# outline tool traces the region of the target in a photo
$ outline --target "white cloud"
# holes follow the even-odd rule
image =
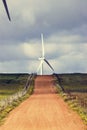
[[[26,56],[30,57],[30,58],[34,59],[40,55],[40,51],[42,51],[38,48],[42,48],[40,46],[40,44],[36,43],[32,44],[34,43],[25,43],[21,45],[22,50]]]

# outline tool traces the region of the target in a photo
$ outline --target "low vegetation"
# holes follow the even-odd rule
[[[11,110],[15,108],[17,106],[23,101],[30,96],[33,92],[34,84],[34,80],[35,76],[31,79],[30,80],[30,85],[27,81],[27,80],[29,76],[29,74],[0,74],[0,100],[3,100],[8,98],[9,99],[12,95],[16,95],[14,94],[20,92],[23,90],[25,91],[26,90],[26,94],[22,95],[24,96],[19,97],[16,99],[14,99],[11,103],[7,103],[9,104],[4,108],[4,105],[1,110],[0,108],[0,124],[2,124],[5,118]],[[27,89],[27,91],[26,88],[26,83],[28,83],[27,86],[28,84]]]
[[[12,95],[17,92],[23,89],[26,83],[27,79],[29,75],[27,74],[0,74],[0,100],[6,98],[11,95]]]
[[[64,99],[69,105],[72,109],[78,112],[82,119],[82,121],[83,119],[86,125],[87,123],[87,74],[82,74],[76,73],[78,74],[74,73],[76,74],[58,74],[60,75],[55,74],[54,76],[55,76],[57,80],[56,79],[57,87],[57,91],[61,94]]]

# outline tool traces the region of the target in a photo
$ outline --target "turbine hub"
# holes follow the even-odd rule
[[[44,60],[46,58],[43,57],[41,57],[37,59],[41,60]]]

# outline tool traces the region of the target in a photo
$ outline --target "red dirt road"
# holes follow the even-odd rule
[[[53,77],[51,76],[38,76],[35,81],[35,85],[34,94],[28,99],[22,103],[21,104],[21,105],[16,108],[10,113],[3,126],[0,127],[0,130],[84,130],[85,128],[80,118],[76,113],[69,109],[66,103],[60,98],[56,92],[55,88],[53,84]]]

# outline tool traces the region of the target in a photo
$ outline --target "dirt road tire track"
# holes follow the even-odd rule
[[[53,84],[53,77],[51,76],[37,76],[36,80],[35,81],[35,86],[34,93],[30,98],[25,101],[19,106],[11,112],[6,120],[6,121],[3,126],[0,127],[0,130],[84,130],[85,128],[85,127],[80,118],[77,114],[69,109],[67,105],[56,93],[55,88]]]

